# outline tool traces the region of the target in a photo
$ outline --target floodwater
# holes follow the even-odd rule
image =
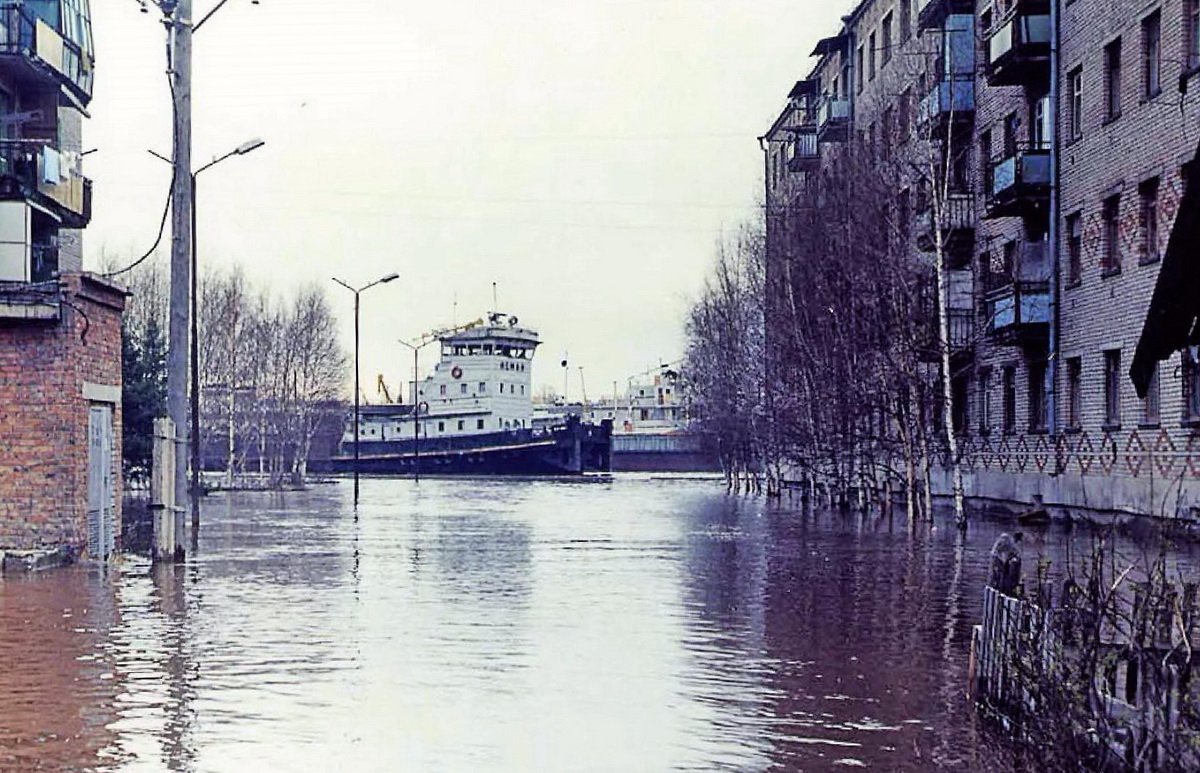
[[[592,482],[513,480],[363,480],[361,505],[354,511],[349,482],[319,486],[308,492],[220,494],[204,501],[201,547],[185,567],[154,567],[133,556],[111,571],[80,567],[0,583],[0,770],[211,771],[845,771],[1011,771],[1004,742],[977,723],[965,695],[970,626],[978,617],[989,548],[1003,524],[981,522],[963,540],[954,529],[924,526],[912,535],[902,521],[822,513],[724,494],[719,479],[628,475]]]

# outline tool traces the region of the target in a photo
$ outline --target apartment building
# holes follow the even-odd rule
[[[0,7],[0,405],[0,552],[55,550],[102,559],[113,553],[120,530],[121,337],[120,321],[125,295],[119,286],[82,270],[81,234],[91,217],[92,185],[83,173],[82,123],[92,90],[94,62],[89,0],[6,0]]]
[[[1184,351],[1161,363],[1145,400],[1137,397],[1127,375],[1185,184],[1184,164],[1193,158],[1200,135],[1200,19],[1199,0],[865,0],[849,11],[836,35],[820,42],[808,77],[793,88],[784,111],[765,136],[769,286],[776,287],[789,232],[780,226],[780,213],[810,207],[819,213],[824,196],[811,183],[836,181],[840,137],[870,147],[884,138],[908,157],[894,168],[878,168],[897,193],[896,218],[911,218],[913,238],[904,249],[928,251],[935,241],[945,255],[954,424],[971,496],[1030,502],[1036,495],[1061,506],[1191,517],[1200,500],[1200,352]],[[796,120],[806,88],[817,102],[836,97],[845,120],[837,136],[820,134],[821,112],[812,115],[816,148],[809,159],[798,165]],[[923,185],[942,184],[934,218]]]

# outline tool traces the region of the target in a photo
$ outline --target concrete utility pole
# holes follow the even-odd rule
[[[188,437],[188,355],[191,283],[192,180],[191,170],[191,118],[192,0],[161,1],[168,33],[171,59],[169,64],[173,104],[173,158],[174,170],[171,202],[172,222],[172,245],[170,267],[169,331],[167,373],[167,414],[175,424],[177,444]],[[178,511],[188,499],[187,452],[177,446],[175,456],[175,491],[174,502],[178,515],[175,521],[176,557],[183,557],[186,521]]]

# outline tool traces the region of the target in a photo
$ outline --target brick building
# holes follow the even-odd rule
[[[765,136],[769,303],[804,268],[795,248],[795,213],[811,209],[821,218],[823,187],[837,182],[842,158],[883,141],[907,162],[877,168],[895,192],[898,225],[906,252],[929,251],[930,216],[921,155],[932,148],[944,173],[939,225],[946,257],[954,423],[971,496],[1030,502],[1036,495],[1061,506],[1191,517],[1200,504],[1200,352],[1183,351],[1162,364],[1145,401],[1138,398],[1126,377],[1183,189],[1183,164],[1195,155],[1200,124],[1200,0],[864,0],[851,9],[834,36],[820,41],[810,73],[791,90],[785,109]]]
[[[120,323],[125,293],[108,281],[82,271],[81,232],[91,217],[91,183],[82,173],[81,127],[85,108],[90,99],[94,63],[88,0],[7,0],[0,9],[0,405],[0,550],[68,549],[80,555],[105,558],[113,551],[120,531],[121,344]]]

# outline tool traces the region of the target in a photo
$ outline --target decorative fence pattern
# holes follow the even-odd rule
[[[1053,436],[1046,434],[1007,435],[998,437],[974,435],[959,437],[959,459],[970,470],[1041,474],[1116,475],[1137,478],[1200,478],[1200,435],[1174,436],[1165,429],[1090,433],[1086,431],[1063,433]]]

